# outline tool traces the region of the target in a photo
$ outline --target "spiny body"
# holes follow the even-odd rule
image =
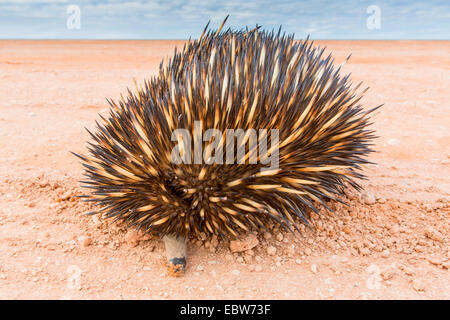
[[[89,155],[80,156],[86,169],[84,186],[93,190],[86,198],[99,206],[95,213],[101,213],[106,217],[120,219],[143,230],[161,235],[198,236],[202,233],[233,237],[248,230],[265,228],[272,222],[277,222],[291,230],[298,229],[298,220],[307,223],[308,210],[317,211],[317,206],[342,195],[345,181],[359,190],[356,178],[363,178],[360,166],[369,162],[364,158],[369,152],[374,132],[368,128],[370,110],[363,109],[360,102],[363,93],[335,68],[331,56],[324,57],[324,49],[315,48],[310,41],[294,41],[293,36],[259,30],[221,31],[222,27],[217,32],[206,29],[198,40],[189,41],[165,63],[160,64],[159,73],[134,92],[117,102],[109,100],[111,112],[91,135],[93,140],[89,145]],[[174,129],[185,128],[194,135],[194,121],[201,121],[202,129],[268,129],[279,129],[279,168],[262,172],[263,163],[248,164],[251,150],[246,150],[247,164],[175,164],[170,155],[177,142],[171,140]],[[204,151],[213,142],[202,142]]]

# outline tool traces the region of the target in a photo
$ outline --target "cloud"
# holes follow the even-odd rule
[[[43,36],[50,38],[110,38],[114,36],[125,38],[145,39],[152,38],[185,38],[198,36],[209,19],[213,27],[217,27],[226,15],[230,14],[228,26],[238,29],[258,24],[267,29],[278,28],[280,24],[287,33],[295,32],[297,37],[302,38],[310,33],[312,38],[329,39],[390,39],[397,38],[412,39],[416,38],[427,39],[450,39],[450,3],[446,1],[431,0],[426,2],[418,1],[383,0],[363,1],[345,1],[322,0],[314,1],[230,0],[226,1],[212,0],[187,1],[179,0],[124,1],[116,0],[18,0],[12,1],[0,0],[0,38],[39,38]],[[81,29],[75,31],[66,29],[67,5],[79,5],[81,12]],[[373,3],[381,8],[381,30],[369,30],[366,26],[367,13],[366,8]]]

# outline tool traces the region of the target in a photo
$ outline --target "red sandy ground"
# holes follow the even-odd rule
[[[133,85],[133,77],[139,83],[155,73],[162,58],[172,54],[175,46],[182,46],[182,41],[0,41],[0,295],[1,299],[43,299],[130,298],[147,299],[196,298],[367,299],[450,299],[449,257],[450,126],[450,41],[404,41],[335,41],[317,42],[333,52],[339,64],[351,52],[352,56],[343,71],[350,72],[355,83],[363,80],[370,88],[363,101],[367,107],[385,104],[372,119],[379,136],[371,159],[379,164],[364,169],[370,180],[362,182],[366,190],[362,198],[351,191],[347,197],[350,207],[334,204],[335,212],[312,217],[315,231],[305,230],[304,237],[298,239],[275,228],[272,233],[258,236],[259,244],[245,253],[231,253],[228,242],[208,239],[189,244],[188,270],[182,278],[169,278],[164,267],[164,249],[159,240],[136,236],[119,226],[108,226],[107,222],[84,215],[89,208],[73,197],[82,193],[77,181],[81,178],[82,166],[68,151],[85,152],[87,136],[84,127],[93,128],[98,115],[107,113],[106,97],[117,98]]]

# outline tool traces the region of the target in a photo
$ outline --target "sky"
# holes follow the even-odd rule
[[[226,15],[231,15],[226,26],[235,29],[253,27],[257,24],[268,30],[277,29],[282,25],[282,30],[295,34],[295,38],[302,39],[308,35],[314,39],[450,39],[450,1],[429,0],[425,1],[406,0],[376,1],[319,0],[313,1],[264,0],[259,1],[247,0],[201,0],[197,1],[179,0],[126,1],[110,0],[0,0],[0,39],[185,39],[198,37],[209,20],[213,29],[217,28]]]

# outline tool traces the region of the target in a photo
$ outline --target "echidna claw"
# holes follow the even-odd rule
[[[171,263],[176,266],[181,266],[184,271],[186,264],[186,258],[184,257],[176,257],[174,258],[170,260],[169,259],[169,263]]]
[[[168,261],[167,264],[167,268],[170,276],[178,277],[184,274],[185,269],[186,265],[186,260],[183,256],[183,258],[174,258]]]

